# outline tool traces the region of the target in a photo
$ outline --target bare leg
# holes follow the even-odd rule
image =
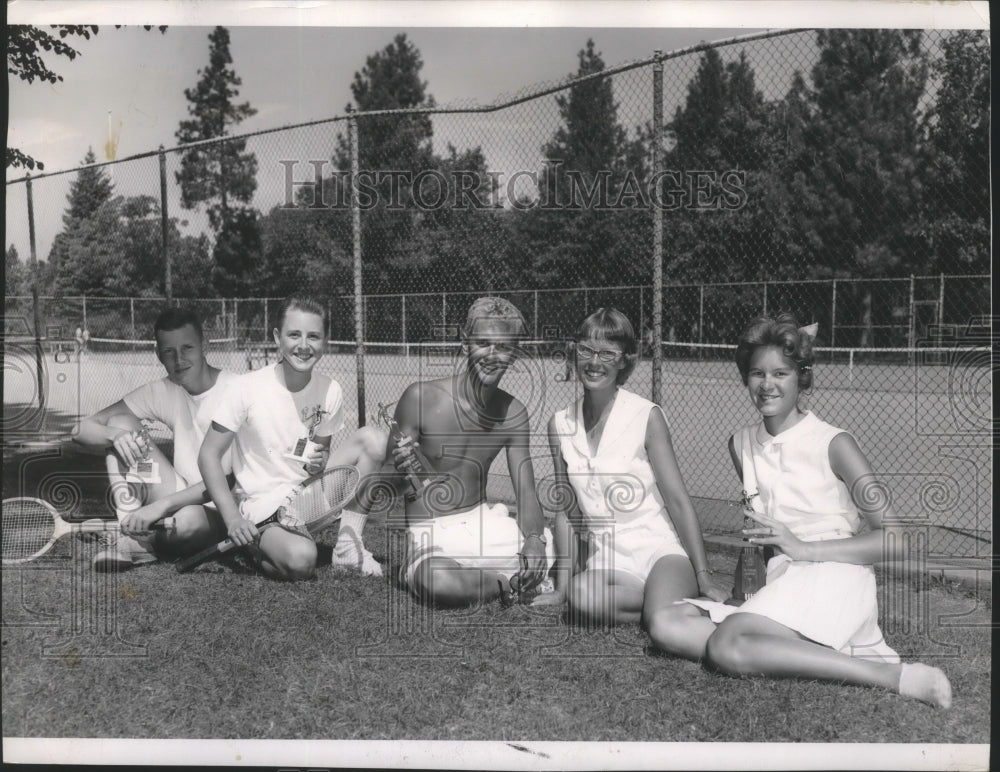
[[[761,615],[748,613],[737,613],[723,620],[709,640],[707,648],[709,660],[724,672],[733,675],[764,675],[780,678],[798,677],[838,681],[859,685],[873,685],[895,690],[899,683],[900,665],[872,661],[840,653],[828,647],[806,639],[797,632]]]
[[[588,569],[574,576],[570,583],[568,601],[571,619],[579,623],[598,626],[638,622],[642,614],[644,589],[642,583],[637,577],[622,571],[598,569]]]
[[[175,530],[158,532],[146,539],[142,537],[136,541],[162,551],[171,556],[182,556],[191,554],[225,538],[226,530],[221,518],[215,510],[198,505],[190,505],[171,513],[175,523]],[[106,454],[106,462],[112,489],[112,495],[119,521],[141,507],[161,499],[177,491],[183,483],[170,462],[154,443],[150,449],[150,457],[158,466],[160,482],[156,484],[147,484],[128,481],[125,477],[127,469],[124,463],[112,449]],[[109,425],[136,432],[142,428],[141,423],[132,416],[125,414],[111,417]]]
[[[462,607],[481,602],[488,602],[500,597],[500,581],[507,585],[506,577],[498,572],[473,568],[463,567],[455,561],[447,558],[434,557],[423,560],[414,570],[410,586],[417,598],[424,602],[446,607]]]
[[[259,564],[263,572],[271,578],[288,581],[297,581],[311,578],[314,574],[317,557],[316,544],[310,539],[277,526],[266,528],[258,543],[259,555]]]
[[[343,442],[333,449],[328,461],[328,466],[351,465],[357,468],[362,479],[378,471],[383,463],[386,444],[386,434],[375,428],[367,426],[357,430]],[[345,509],[368,513],[372,503],[360,495],[365,489],[363,485],[359,485],[359,493],[347,505]]]
[[[804,638],[796,632],[763,616],[740,612],[725,619],[707,643],[708,658],[722,671],[734,675],[765,675],[778,678],[805,678],[827,680],[865,686],[877,686],[942,707],[950,707],[951,689],[946,676],[938,669],[919,664],[905,665],[886,663],[850,656]]]
[[[686,597],[696,597],[699,592],[697,582],[692,565],[686,557],[669,554],[656,562],[646,582],[643,609],[643,621],[655,646],[660,650],[698,662],[705,656],[706,644],[716,627],[706,613],[691,604],[677,602]]]
[[[181,557],[190,555],[226,538],[227,530],[224,521],[215,509],[199,505],[183,507],[172,514],[176,527],[170,531],[159,532],[157,536],[157,547],[162,549],[167,555]]]

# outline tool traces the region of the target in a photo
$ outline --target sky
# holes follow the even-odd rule
[[[229,27],[234,70],[243,79],[239,97],[258,110],[238,130],[248,132],[341,115],[351,99],[350,82],[368,56],[382,49],[403,31],[423,55],[422,76],[438,104],[488,104],[539,85],[559,81],[577,70],[577,53],[592,37],[608,67],[701,43],[776,28],[814,26],[954,26],[983,25],[986,3],[960,3],[947,7],[925,2],[683,2],[672,0],[610,3],[603,0],[482,2],[313,2],[210,0],[199,2],[75,2],[15,0],[8,4],[8,23],[100,23],[100,32],[89,40],[70,38],[80,54],[74,61],[48,56],[45,62],[65,79],[57,84],[9,80],[8,143],[44,162],[46,173],[78,167],[90,147],[100,160],[126,157],[178,144],[174,133],[188,111],[183,89],[194,87],[208,59],[208,34],[216,23]],[[558,123],[552,96],[536,107],[469,119],[435,119],[435,151],[444,152],[449,141],[461,149],[483,144],[490,169],[538,168],[542,146]],[[323,130],[311,129],[295,135],[271,135],[252,144],[260,166],[258,191],[253,204],[264,212],[281,201],[285,190],[285,160],[298,161],[304,178],[307,161],[329,158],[340,124]],[[33,186],[38,258],[44,260],[60,227],[71,175],[37,180]],[[159,196],[156,158],[108,168],[119,194]],[[7,185],[7,244],[15,244],[23,257],[29,254],[24,184]],[[187,222],[185,232],[199,232],[206,226],[203,214],[181,210],[173,176],[177,155],[168,155],[169,211]],[[620,121],[629,128],[648,119],[643,98],[617,94]],[[668,82],[666,116],[684,94],[679,87],[671,98]],[[168,24],[166,33],[142,30],[143,24]],[[23,170],[8,170],[7,180],[22,178]],[[649,88],[637,80],[631,89]]]

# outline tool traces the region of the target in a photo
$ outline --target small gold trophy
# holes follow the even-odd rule
[[[405,495],[406,501],[412,501],[425,493],[435,480],[436,474],[432,466],[424,454],[414,447],[410,449],[411,457],[402,468],[404,474],[411,488]],[[388,406],[379,402],[378,419],[388,427],[391,440],[396,447],[404,448],[414,443],[412,438],[402,432],[401,428],[392,415],[388,411]]]
[[[742,547],[737,563],[735,574],[735,582],[733,597],[737,604],[745,601],[758,592],[764,585],[766,581],[766,560],[763,548],[759,545],[751,545],[745,536],[746,545]],[[756,525],[756,521],[747,513],[752,511],[752,500],[758,493],[748,493],[745,489],[742,493],[741,503],[744,513],[743,525],[744,529],[751,528]]]
[[[141,423],[142,427],[139,434],[139,440],[143,448],[143,457],[130,466],[126,476],[126,481],[150,484],[157,484],[161,482],[158,463],[151,459],[152,440],[149,431],[149,424],[144,419]]]
[[[304,464],[308,463],[308,454],[320,448],[318,444],[313,441],[316,429],[318,425],[328,413],[317,405],[303,417],[307,424],[307,436],[298,439],[292,451],[283,455],[287,458]]]

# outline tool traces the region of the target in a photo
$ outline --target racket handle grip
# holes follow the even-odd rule
[[[207,561],[217,556],[225,553],[231,550],[237,546],[232,540],[228,538],[219,543],[206,548],[192,556],[180,561],[176,565],[176,569],[178,573],[185,573]]]
[[[169,516],[157,521],[150,526],[152,530],[172,531],[176,530],[176,520],[174,516]]]

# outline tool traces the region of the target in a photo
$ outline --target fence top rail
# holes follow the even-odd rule
[[[6,185],[27,184],[34,180],[74,173],[84,170],[139,160],[169,153],[182,152],[199,147],[229,141],[238,141],[273,133],[350,120],[379,117],[413,115],[435,115],[473,113],[490,113],[505,109],[594,80],[605,78],[650,65],[715,48],[719,48],[807,31],[807,27],[750,33],[716,41],[707,41],[665,53],[657,51],[651,57],[627,62],[581,77],[569,77],[555,84],[534,87],[526,93],[509,96],[502,95],[489,104],[479,105],[475,101],[467,102],[458,101],[441,106],[359,111],[348,108],[346,114],[259,130],[235,135],[210,138],[167,148],[162,147],[117,159],[32,175],[29,171],[24,176],[6,181]]]
[[[956,345],[950,346],[884,347],[817,347],[812,350],[816,353],[835,354],[880,354],[893,353],[914,354],[968,352],[984,353],[993,351],[988,345]],[[376,351],[380,349],[393,349],[438,351],[443,348],[457,349],[462,341],[448,338],[437,341],[362,341],[360,346]],[[230,337],[208,339],[207,343],[212,346],[231,345],[245,346],[253,350],[276,350],[278,345],[271,341],[253,341]],[[148,339],[89,338],[89,344],[155,348],[156,341]],[[736,349],[736,344],[724,344],[689,342],[664,342],[660,345],[664,347],[676,347],[702,350],[731,351]],[[523,340],[522,345],[526,347],[537,346],[547,347],[566,342],[562,339]],[[59,339],[42,336],[4,336],[9,342],[14,339],[46,342],[50,341],[65,342]],[[328,339],[326,345],[349,348],[358,346],[357,340],[344,340]]]
[[[847,347],[816,347],[812,350],[817,353],[844,353],[848,354],[867,353],[945,353],[959,351],[988,352],[993,350],[990,346],[968,345],[961,345],[948,346],[886,347],[863,347],[859,346]],[[733,351],[737,348],[737,344],[662,341],[661,346],[666,347],[686,347],[694,349],[725,350]]]
[[[992,278],[990,274],[936,274],[892,277],[783,280],[764,280],[737,282],[664,283],[664,289],[700,287],[750,287],[786,285],[880,282],[887,282],[955,280],[979,280]],[[364,298],[427,297],[482,295],[507,295],[521,293],[560,293],[586,291],[652,290],[652,284],[634,284],[628,285],[509,289],[497,290],[452,290],[417,292],[373,293],[363,293]],[[140,301],[144,303],[158,303],[167,302],[167,298],[144,296],[39,295],[39,300]],[[216,297],[175,297],[170,302],[177,303],[245,302],[277,302],[284,299],[276,296]],[[5,295],[6,300],[31,300],[33,295]],[[353,293],[330,294],[331,299],[353,299]]]

